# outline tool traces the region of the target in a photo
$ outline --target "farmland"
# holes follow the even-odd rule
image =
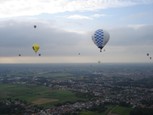
[[[139,65],[127,64],[122,65],[118,64],[101,64],[66,64],[40,65],[38,64],[30,65],[0,65],[0,114],[7,114],[11,113],[16,114],[21,114],[25,113],[30,114],[34,113],[39,114],[64,114],[69,114],[69,113],[81,115],[87,114],[92,115],[109,115],[113,114],[120,115],[135,115],[135,113],[139,113],[141,110],[145,114],[149,112],[152,115],[152,108],[153,103],[152,99],[153,95],[151,88],[153,88],[153,84],[152,77],[153,73],[152,69],[152,65],[138,64]],[[142,105],[144,109],[141,108]]]
[[[0,92],[3,92],[0,95],[0,99],[7,98],[17,99],[24,100],[30,103],[42,105],[40,104],[49,104],[47,103],[52,104],[59,103],[60,101],[60,103],[68,101],[72,102],[74,101],[83,99],[84,98],[80,98],[76,97],[74,93],[70,91],[66,90],[57,90],[42,86],[35,86],[19,85],[4,84],[0,84]]]

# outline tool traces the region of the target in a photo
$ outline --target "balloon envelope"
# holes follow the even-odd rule
[[[35,52],[36,54],[40,48],[41,47],[37,44],[33,44],[32,48]]]
[[[92,40],[99,49],[100,47],[100,52],[105,45],[106,45],[109,40],[110,36],[108,32],[102,29],[97,29],[99,30],[96,30],[92,36]]]
[[[35,28],[38,26],[34,25],[34,29]]]
[[[149,53],[147,53],[147,56],[149,56]]]

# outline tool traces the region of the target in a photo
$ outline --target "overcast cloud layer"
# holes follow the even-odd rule
[[[0,23],[0,35],[1,37],[0,42],[1,56],[15,56],[19,54],[20,53],[26,56],[29,56],[33,54],[32,47],[33,43],[37,43],[40,44],[41,49],[40,51],[43,55],[48,56],[75,56],[80,52],[84,53],[81,55],[87,56],[91,56],[95,55],[99,53],[99,49],[92,43],[91,37],[93,33],[94,30],[89,32],[80,33],[67,31],[63,29],[54,28],[47,24],[42,22],[37,22],[37,28],[34,28],[32,22],[17,22],[13,20],[8,20],[10,21],[4,21]],[[153,25],[144,25],[136,28],[134,27],[115,28],[110,30],[108,30],[111,36],[111,40],[109,41],[108,46],[110,46],[114,48],[121,47],[125,48],[134,47],[138,47],[142,46],[146,47],[150,46],[151,48],[153,41],[152,37],[153,35]],[[124,54],[124,49],[123,52],[120,52]],[[117,52],[119,51],[115,51],[113,52]]]
[[[88,37],[83,34],[81,34],[73,32],[69,32],[61,29],[50,27],[49,25],[42,23],[41,22],[37,23],[37,28],[34,28],[32,22],[16,22],[12,20],[4,22],[2,22],[0,29],[0,35],[1,37],[0,42],[1,56],[5,55],[9,56],[16,55],[19,53],[24,53],[28,55],[28,53],[31,54],[30,52],[34,52],[32,50],[32,46],[35,42],[36,43],[40,44],[41,50],[45,52],[46,52],[47,55],[56,55],[54,54],[60,55],[67,54],[67,52],[71,52],[72,53],[76,46],[82,41],[86,41],[87,38]],[[21,51],[23,52],[18,52]]]
[[[42,13],[48,13],[50,14],[63,12],[70,11],[68,12],[77,11],[91,11],[101,9],[105,9],[115,7],[121,7],[134,5],[141,4],[146,4],[153,3],[153,1],[151,0],[113,0],[113,3],[112,0],[0,0],[0,18],[10,17],[17,16],[29,16],[38,15]]]

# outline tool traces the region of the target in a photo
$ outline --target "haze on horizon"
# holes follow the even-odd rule
[[[0,63],[87,63],[98,62],[99,60],[103,63],[111,63],[122,62],[127,63],[138,62],[136,63],[153,62],[145,55],[148,53],[153,57],[153,0],[114,0],[112,3],[112,0],[83,0],[85,1],[77,0],[31,0],[0,0]],[[104,48],[107,51],[100,53],[99,50],[92,41],[91,37],[94,31],[100,28],[107,30],[110,34],[110,40]],[[36,43],[40,44],[40,52],[43,56],[39,57],[33,52],[32,47],[32,43]],[[37,24],[37,29],[32,27]],[[20,57],[17,55],[19,54],[23,55]]]

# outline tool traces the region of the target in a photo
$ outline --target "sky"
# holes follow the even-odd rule
[[[99,60],[102,63],[152,63],[153,61],[148,58],[153,57],[153,0],[0,0],[0,63],[97,63]],[[110,40],[108,42],[104,47],[105,51],[101,52],[93,42],[91,37],[96,29],[103,29],[109,32],[110,36]],[[40,46],[40,49],[36,55],[32,49],[32,45],[37,42]],[[37,56],[40,52],[42,56]],[[37,28],[34,28],[34,25],[37,25]],[[149,52],[149,56],[145,55]],[[17,55],[21,54],[21,56]]]

